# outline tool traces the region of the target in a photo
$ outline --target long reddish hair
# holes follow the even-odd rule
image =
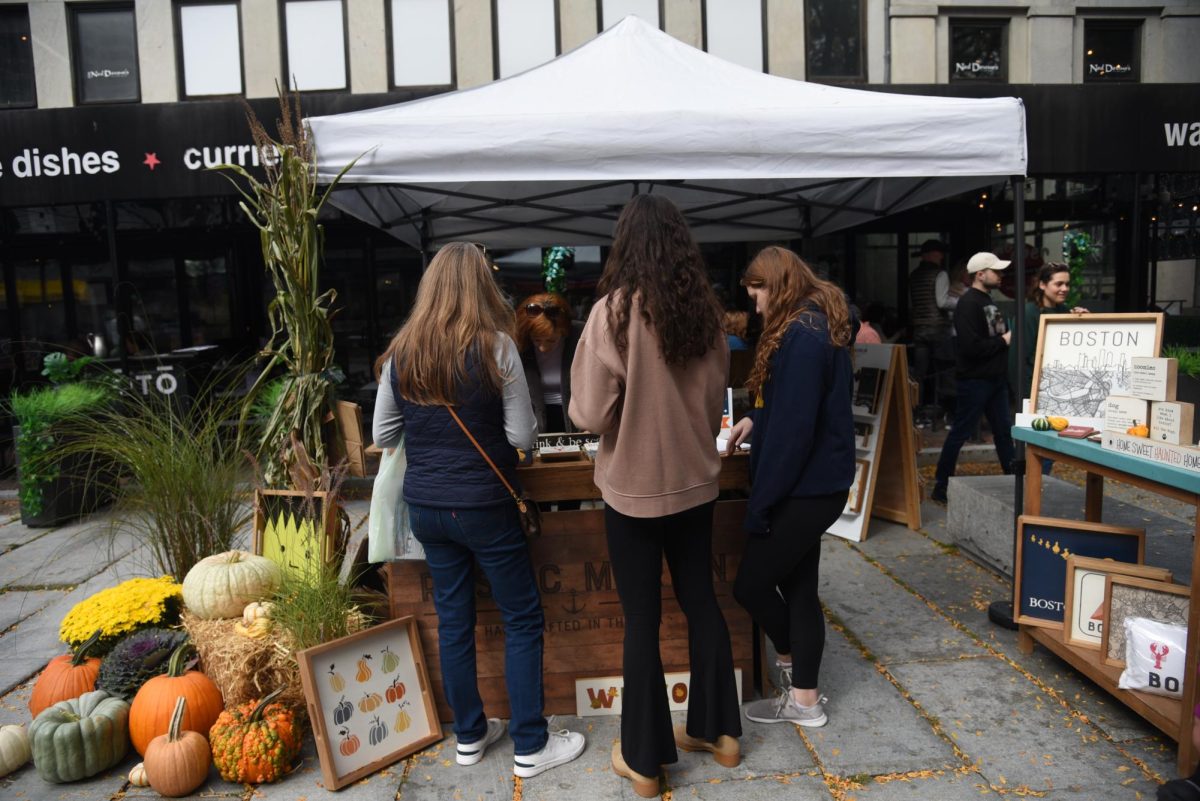
[[[768,306],[763,315],[763,327],[746,387],[756,394],[761,394],[763,385],[770,379],[770,360],[778,349],[787,330],[795,322],[811,315],[814,307],[826,316],[830,343],[835,347],[849,347],[852,340],[852,329],[848,304],[844,294],[838,286],[817,276],[799,256],[786,248],[771,245],[761,251],[749,265],[741,282],[743,286],[761,286],[767,291]]]
[[[565,337],[570,333],[571,327],[570,307],[565,297],[558,293],[547,292],[530,295],[520,302],[516,309],[516,340],[519,350],[524,351],[531,345],[533,338]],[[544,314],[531,315],[526,312],[526,307],[533,302],[546,307],[553,306],[559,309],[557,317],[553,320]]]

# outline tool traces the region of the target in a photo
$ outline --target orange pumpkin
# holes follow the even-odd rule
[[[177,698],[167,733],[154,738],[147,747],[144,763],[145,773],[151,787],[165,797],[180,797],[190,794],[204,783],[208,776],[211,759],[209,745],[204,735],[193,731],[181,731],[182,720],[185,714],[186,698],[182,696]]]
[[[94,690],[98,676],[101,659],[87,656],[99,641],[101,632],[97,630],[89,639],[82,643],[74,654],[65,654],[52,658],[35,683],[29,702],[30,713],[35,719],[40,712],[60,701],[74,699],[87,692]]]
[[[221,775],[227,781],[241,783],[264,783],[277,781],[291,770],[301,747],[302,733],[296,722],[294,713],[282,704],[271,703],[283,689],[279,689],[255,703],[247,703],[237,708],[222,712],[209,734],[213,750],[213,760]]]
[[[150,679],[138,691],[131,706],[129,716],[130,738],[139,754],[146,755],[146,749],[154,738],[168,732],[176,701],[181,696],[186,698],[186,708],[181,725],[184,730],[200,732],[205,737],[223,709],[222,694],[213,681],[197,670],[186,670],[187,660],[193,650],[191,644],[185,643],[177,648],[170,658],[167,673]]]

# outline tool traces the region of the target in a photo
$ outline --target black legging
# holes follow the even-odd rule
[[[709,502],[673,515],[659,518],[633,518],[606,507],[605,518],[610,560],[624,615],[623,690],[621,725],[622,753],[631,770],[646,776],[658,776],[661,765],[678,761],[659,646],[662,598],[661,583],[663,554],[669,567],[675,596],[687,619],[691,678],[686,726],[688,735],[715,742],[721,735],[741,736],[740,711],[728,629],[712,585],[712,533],[714,502]]]
[[[828,495],[785,499],[771,511],[769,536],[749,536],[735,583],[734,596],[770,638],[778,653],[792,655],[792,686],[801,689],[818,688],[818,675],[824,647],[825,623],[818,592],[821,537],[838,518],[846,505],[846,491]]]

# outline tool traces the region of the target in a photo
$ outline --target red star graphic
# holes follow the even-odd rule
[[[145,153],[146,157],[143,162],[152,171],[162,162],[157,158],[156,153]]]

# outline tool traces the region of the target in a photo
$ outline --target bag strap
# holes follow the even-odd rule
[[[473,436],[453,408],[447,404],[446,408],[455,421],[483,458],[498,477],[515,502],[522,513],[526,513],[526,504],[478,442]]]

